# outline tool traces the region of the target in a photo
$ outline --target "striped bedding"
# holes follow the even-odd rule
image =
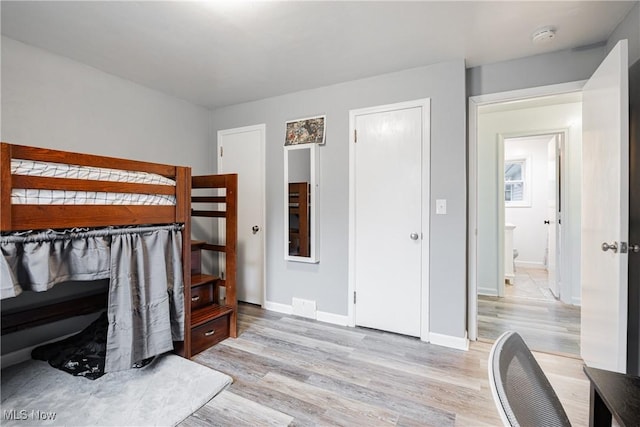
[[[100,192],[57,190],[29,189],[11,189],[12,204],[66,205],[70,204],[81,205],[175,205],[175,196],[163,195]],[[137,183],[175,186],[175,181],[163,176],[149,173],[54,163],[16,159],[11,160],[11,174],[18,175],[95,180],[128,183]]]

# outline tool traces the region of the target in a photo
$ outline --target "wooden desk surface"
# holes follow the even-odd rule
[[[621,426],[636,426],[640,425],[640,377],[632,376],[585,366],[584,371],[593,386],[612,414]]]

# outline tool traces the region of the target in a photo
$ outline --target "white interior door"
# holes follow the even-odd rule
[[[246,302],[263,305],[265,292],[264,276],[264,208],[265,204],[264,191],[264,165],[265,125],[254,126],[218,131],[218,170],[220,174],[238,173],[238,212],[237,225],[238,229],[237,256],[237,300]]]
[[[626,372],[627,314],[627,254],[624,246],[628,240],[628,139],[629,132],[628,113],[628,64],[627,41],[623,40],[617,44],[584,87],[583,96],[583,168],[582,201],[582,267],[581,351],[583,360],[589,366],[620,372]],[[617,246],[617,250],[607,248],[602,245]]]
[[[355,323],[359,325],[414,336],[421,336],[422,258],[423,252],[428,246],[428,240],[423,240],[422,214],[423,148],[423,107],[414,107],[389,110],[355,115],[353,122],[357,135],[353,150],[355,217],[354,259],[356,300],[355,309]]]
[[[547,263],[548,281],[549,287],[555,297],[559,297],[559,289],[557,277],[557,257],[558,253],[557,248],[557,146],[555,135],[547,144],[547,173],[548,177],[547,206],[547,215],[548,227],[547,232],[548,236],[547,241]]]

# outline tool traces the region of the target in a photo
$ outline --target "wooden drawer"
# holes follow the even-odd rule
[[[225,315],[221,317],[210,321],[192,329],[191,333],[192,345],[192,354],[198,353],[223,340],[229,336],[229,315]]]
[[[197,309],[197,308],[214,303],[215,299],[214,288],[215,290],[215,283],[209,283],[202,285],[198,286],[191,289],[191,310]]]

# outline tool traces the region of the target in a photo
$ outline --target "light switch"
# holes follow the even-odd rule
[[[447,214],[446,213],[446,199],[437,199],[436,202],[436,214],[441,215]]]

